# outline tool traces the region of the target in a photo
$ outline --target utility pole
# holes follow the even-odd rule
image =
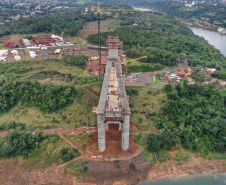
[[[101,60],[101,39],[100,24],[101,19],[100,14],[100,4],[101,4],[99,1],[98,6],[98,45],[99,59],[99,79],[100,91],[101,93],[102,82],[101,84],[102,80],[100,79],[102,79],[102,75]]]

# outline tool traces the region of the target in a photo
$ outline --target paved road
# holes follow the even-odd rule
[[[165,70],[161,70],[152,72],[138,73],[133,73],[132,76],[127,76],[129,77],[125,80],[126,86],[145,86],[146,83],[153,83],[155,78],[156,74],[162,73],[168,71],[177,71],[177,70],[186,68],[186,67],[188,63],[186,59],[185,62],[181,63],[178,63],[178,68],[174,69]],[[168,84],[166,83],[161,83],[161,85],[153,88],[160,89],[161,89],[163,85]]]

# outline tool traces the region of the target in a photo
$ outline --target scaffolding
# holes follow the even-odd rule
[[[98,128],[98,141],[99,151],[103,151],[106,149],[105,130],[108,129],[108,124],[119,124],[119,130],[122,130],[122,150],[127,151],[129,148],[129,133],[130,115],[131,113],[129,105],[129,101],[128,97],[126,93],[124,82],[122,74],[122,68],[120,64],[120,60],[114,59],[112,58],[118,58],[118,50],[121,44],[118,36],[109,36],[107,40],[108,52],[108,57],[107,64],[105,70],[104,79],[102,87],[98,106],[96,112],[97,116]]]

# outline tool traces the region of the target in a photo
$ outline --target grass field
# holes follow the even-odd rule
[[[53,163],[58,164],[62,164],[65,162],[62,153],[61,155],[61,150],[65,148],[67,148],[72,152],[74,151],[74,147],[73,147],[64,140],[65,139],[59,138],[61,137],[57,135],[53,135],[51,136],[40,143],[40,147],[32,151],[32,152],[27,159],[23,161],[24,166],[35,167],[46,167],[52,164]],[[81,155],[79,152],[74,152],[74,157],[77,157]]]
[[[84,78],[90,78],[87,71],[79,68],[75,66],[64,65],[59,61],[55,61],[51,60],[10,63],[5,62],[0,64],[0,81],[2,77],[3,78],[11,81],[20,80],[24,80],[28,79],[32,81],[36,81],[47,84],[49,83],[57,85],[74,85],[78,92],[82,93],[82,98],[75,98],[74,103],[58,111],[51,113],[46,113],[42,112],[35,107],[29,107],[23,106],[20,102],[15,106],[7,113],[1,114],[0,119],[0,123],[7,123],[11,121],[21,122],[26,124],[28,128],[32,130],[36,128],[50,128],[55,127],[72,128],[81,126],[85,125],[88,126],[92,126],[96,125],[96,115],[92,111],[93,106],[97,105],[99,97],[87,90],[89,88],[89,81],[86,81],[87,84],[80,84],[80,81]],[[67,81],[67,75],[63,77],[56,75],[41,75],[39,74],[44,71],[56,71],[62,74],[71,74],[73,77],[72,81]],[[91,85],[94,89],[99,87],[99,83],[95,83]],[[20,72],[16,71],[19,70]]]
[[[155,118],[156,115],[161,113],[161,106],[165,103],[163,103],[166,98],[166,94],[160,90],[152,89],[151,89],[147,87],[128,87],[125,89],[135,89],[138,91],[138,95],[131,95],[129,101],[130,101],[131,115],[131,120],[135,123],[142,129],[148,130],[152,129],[156,129],[156,122]]]
[[[90,135],[91,137],[92,133],[84,133],[82,134],[64,134],[68,137],[73,141],[79,145],[85,150],[86,150],[86,145],[89,141],[90,139]]]
[[[156,87],[160,85],[161,84],[161,80],[156,77],[155,76],[155,80],[154,83],[149,86],[152,87]]]

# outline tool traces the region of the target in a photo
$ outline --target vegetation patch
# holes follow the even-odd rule
[[[68,137],[73,141],[77,143],[79,145],[85,150],[86,150],[86,145],[91,139],[91,137],[92,133],[85,133],[81,134],[64,134]]]
[[[165,103],[166,102],[162,101],[167,99],[165,93],[161,91],[156,89],[152,89],[145,87],[126,87],[126,91],[129,96],[130,100],[129,101],[132,114],[131,115],[131,121],[132,121],[137,124],[137,125],[140,129],[149,130],[156,130],[156,124],[158,115],[161,115],[161,108]]]
[[[129,74],[139,72],[150,72],[163,69],[163,66],[161,65],[156,64],[158,65],[156,65],[146,64],[143,64],[139,65],[131,65],[127,66],[127,70]]]
[[[89,168],[85,165],[88,164],[88,161],[80,160],[78,160],[72,163],[68,166],[66,168],[67,172],[75,176],[75,177],[82,178],[83,178],[83,176],[87,173],[88,169]]]
[[[62,164],[72,159],[80,156],[81,154],[77,149],[73,147],[58,135],[49,135],[47,139],[43,140],[40,144],[39,147],[37,147],[30,153],[28,158],[25,160],[24,164],[27,166],[46,167],[52,164],[53,163],[58,164]]]
[[[129,12],[128,14],[120,13],[118,19],[122,21],[120,23],[121,27],[117,28],[114,32],[103,33],[101,39],[102,45],[105,45],[105,40],[109,34],[118,34],[120,38],[124,43],[124,49],[128,57],[132,58],[136,58],[144,56],[149,56],[141,61],[148,63],[156,63],[161,64],[167,66],[174,66],[177,62],[186,58],[188,59],[189,65],[195,66],[199,65],[207,67],[216,67],[220,69],[225,69],[226,67],[225,63],[226,59],[218,50],[209,45],[207,41],[200,37],[193,34],[193,32],[188,28],[180,24],[180,22],[169,16],[157,13],[145,12]],[[88,36],[88,41],[92,43],[98,43],[98,34]]]

